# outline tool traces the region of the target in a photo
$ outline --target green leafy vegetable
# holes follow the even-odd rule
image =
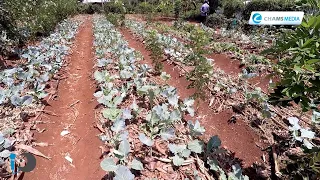
[[[153,146],[154,143],[153,140],[152,140],[145,135],[145,134],[140,133],[139,136],[139,140],[144,144],[148,146]]]
[[[196,140],[194,140],[188,143],[188,149],[192,150],[191,151],[199,154],[203,152],[204,150],[204,143],[202,141]]]
[[[143,169],[143,164],[139,161],[136,159],[134,159],[131,164],[131,168],[137,170],[143,170],[144,168]]]
[[[113,171],[113,172],[117,170],[118,168],[118,167],[114,161],[113,158],[107,158],[103,160],[100,164],[101,168],[105,171]]]
[[[184,163],[184,159],[179,157],[180,156],[176,155],[173,157],[173,164],[176,166],[180,166]]]
[[[121,116],[119,115],[123,112],[119,109],[113,108],[106,108],[108,109],[104,109],[102,112],[105,119],[106,118],[112,121],[118,120],[117,119]]]
[[[126,166],[119,166],[119,168],[115,171],[116,177],[115,175],[114,180],[134,180],[135,177],[131,172]]]

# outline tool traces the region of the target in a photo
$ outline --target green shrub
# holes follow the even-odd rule
[[[146,45],[147,49],[151,51],[151,54],[150,54],[153,64],[154,64],[155,72],[158,75],[160,75],[162,71],[163,67],[163,65],[161,61],[162,60],[162,56],[163,52],[162,47],[158,40],[157,33],[155,30],[151,30],[153,31],[149,31],[148,34],[149,35],[146,40]]]
[[[18,29],[19,28],[28,29],[32,36],[36,34],[48,34],[49,31],[53,30],[56,24],[60,21],[64,19],[68,16],[76,13],[78,2],[75,0],[62,0],[48,1],[49,0],[38,1],[12,0],[4,2],[4,8],[9,12],[11,12],[12,21],[19,25]]]
[[[82,4],[82,3],[78,5],[77,9],[78,13],[83,14],[93,14],[93,11],[92,13],[90,12],[91,13],[88,12],[90,4]]]
[[[302,11],[303,11],[307,14],[311,15],[315,15],[320,13],[320,1],[318,0],[296,0],[296,6],[297,10]]]
[[[153,7],[150,3],[146,2],[142,2],[141,4],[140,2],[136,8],[135,12],[137,12],[143,14],[153,13]]]
[[[126,10],[121,1],[116,1],[118,2],[110,2],[105,4],[104,7],[104,11],[107,13],[109,13],[124,14],[126,13]]]
[[[176,0],[174,4],[174,14],[176,18],[180,17],[180,15],[182,12],[182,1],[180,0]]]
[[[293,11],[296,9],[294,1],[288,0],[253,0],[247,4],[244,9],[243,16],[247,21],[250,17],[252,11]]]
[[[220,7],[222,7],[223,1],[224,0],[209,0],[210,10],[210,14],[216,13],[214,12]]]
[[[103,11],[103,6],[102,6],[99,4],[80,4],[78,7],[78,12],[82,14],[87,14],[102,13]]]
[[[205,23],[206,26],[214,28],[218,28],[227,26],[227,22],[229,21],[228,18],[227,18],[222,14],[212,14],[208,16]]]
[[[320,72],[320,54],[319,50],[320,38],[320,15],[316,16],[305,16],[301,25],[292,33],[285,33],[282,38],[279,38],[271,49],[264,51],[264,53],[270,53],[276,56],[284,55],[284,58],[280,60],[276,67],[280,77],[280,80],[277,84],[275,91],[271,96],[270,101],[277,102],[282,101],[282,103],[287,102],[292,100],[301,106],[304,111],[307,111],[311,108],[317,108],[317,104],[320,104]]]
[[[242,0],[225,0],[223,3],[223,9],[224,15],[228,18],[232,18],[234,17],[236,13],[242,13],[242,12],[244,9],[244,5]]]
[[[52,2],[49,1],[45,3],[40,5],[39,9],[37,10],[37,14],[35,20],[34,18],[34,23],[30,24],[31,31],[36,33],[36,35],[48,35],[50,31],[54,29],[56,25],[59,21],[61,19],[58,19],[59,17],[58,13],[57,13],[55,8],[56,4]]]
[[[100,4],[92,4],[91,7],[93,12],[96,13],[102,13],[104,10],[102,5]]]
[[[190,10],[186,12],[185,13],[182,17],[183,19],[190,20],[194,20],[198,19],[200,15],[199,10]]]
[[[10,46],[23,45],[25,41],[35,38],[40,35],[48,35],[50,31],[54,29],[57,23],[71,15],[76,14],[78,7],[78,0],[15,0],[8,1],[4,1],[0,3],[0,16],[1,14],[0,23],[0,30],[1,38],[4,42],[0,42],[0,54],[5,52],[1,50],[7,49],[5,44],[9,42]]]
[[[160,12],[162,16],[169,16],[174,10],[174,6],[171,1],[167,0],[165,1],[161,1],[159,5],[157,6],[156,10],[159,14]]]
[[[3,55],[9,55],[13,49],[12,48],[13,45],[17,45],[22,40],[22,36],[20,34],[17,30],[16,25],[11,16],[11,13],[9,12],[0,4],[0,56]]]
[[[122,26],[125,18],[125,15],[124,14],[108,13],[106,15],[107,20],[111,22],[113,25],[118,26]]]
[[[75,0],[68,0],[70,1],[62,0],[57,0],[56,4],[57,4],[56,12],[57,18],[60,21],[66,18],[71,15],[74,15],[78,13],[78,5],[79,5],[77,1]]]
[[[139,4],[135,1],[126,0],[125,2],[124,0],[124,6],[126,10],[126,14],[127,13],[131,14],[135,12],[136,8],[135,7]]]

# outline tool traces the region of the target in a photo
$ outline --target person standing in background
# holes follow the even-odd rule
[[[210,7],[208,1],[209,0],[205,0],[203,5],[202,5],[200,10],[201,14],[201,22],[204,23],[205,22],[207,15],[208,17]]]

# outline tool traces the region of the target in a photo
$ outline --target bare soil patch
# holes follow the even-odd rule
[[[241,68],[242,68],[239,61],[235,60],[231,60],[230,58],[223,54],[211,54],[206,57],[213,59],[214,59],[215,66],[216,66],[227,73],[231,74],[236,75],[239,73],[241,73]]]

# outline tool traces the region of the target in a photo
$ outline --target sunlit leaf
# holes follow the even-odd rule
[[[21,100],[22,105],[25,106],[30,105],[32,103],[33,97],[28,95],[24,96],[23,96]]]
[[[113,158],[108,157],[110,158],[106,158],[100,163],[100,167],[105,171],[115,171],[119,168],[118,167],[114,161]]]
[[[308,148],[308,149],[312,149],[314,146],[310,143],[311,142],[306,139],[304,139],[303,142],[304,146]]]
[[[210,169],[214,171],[219,171],[217,170],[221,169],[217,160],[215,159],[209,159],[208,158],[207,163],[210,167]]]
[[[171,75],[166,73],[167,72],[162,72],[160,76],[161,78],[162,79],[166,81],[170,79],[171,77]]]
[[[121,109],[112,108],[108,108],[103,110],[102,111],[104,118],[106,118],[112,121],[114,121],[119,118],[120,115],[122,111]]]
[[[118,151],[122,154],[119,154],[125,157],[129,154],[130,150],[130,144],[126,138],[125,140],[121,141],[119,146],[119,150]]]
[[[119,168],[115,171],[116,177],[115,175],[114,180],[134,180],[135,177],[131,172],[128,167],[124,166],[119,166]]]
[[[120,118],[116,120],[113,124],[113,126],[111,126],[111,130],[117,133],[125,129],[125,120]]]
[[[289,122],[292,126],[289,127],[290,130],[293,131],[301,129],[301,126],[299,124],[299,119],[295,117],[290,117],[288,118]]]
[[[10,156],[11,152],[8,150],[4,150],[0,152],[0,157],[4,158],[8,158]]]
[[[139,160],[135,159],[131,162],[131,168],[137,170],[143,170],[143,168],[144,170],[143,165]]]
[[[312,121],[314,123],[319,124],[320,122],[320,112],[314,111],[313,110]]]
[[[198,120],[197,119],[193,125],[193,122],[189,120],[188,122],[189,128],[191,132],[194,136],[198,136],[202,135],[205,131],[204,127],[201,126]]]
[[[182,117],[180,110],[176,109],[175,110],[171,112],[170,116],[170,120],[175,121],[180,121]]]
[[[112,63],[112,60],[110,59],[107,60],[103,58],[104,59],[98,59],[97,62],[96,66],[99,67],[103,67],[110,63]]]
[[[163,140],[168,140],[175,137],[175,129],[171,128],[164,128],[166,129],[162,129],[160,133],[160,135]]]
[[[26,106],[31,104],[33,99],[33,97],[28,95],[22,97],[16,96],[18,95],[14,95],[12,96],[11,96],[10,100],[13,105],[16,106]]]
[[[99,91],[95,93],[94,92],[94,96],[98,98],[99,97],[103,96],[103,91]]]
[[[174,154],[182,153],[183,151],[183,150],[187,149],[187,146],[183,144],[178,145],[174,144],[168,144],[168,147],[170,151]]]
[[[123,118],[126,119],[130,119],[134,116],[131,115],[131,110],[129,109],[124,109],[123,112]]]
[[[306,138],[313,139],[315,136],[315,132],[305,129],[300,129],[301,135],[302,138]]]
[[[192,150],[191,151],[199,154],[203,152],[204,150],[204,143],[202,141],[196,140],[192,140],[194,141],[190,141],[188,144],[188,149]]]
[[[188,149],[184,149],[181,153],[181,156],[187,158],[190,156],[191,152],[192,151]]]
[[[145,135],[145,134],[140,133],[139,136],[139,140],[144,144],[148,146],[153,146],[154,143],[153,140],[152,140]]]
[[[174,107],[178,107],[178,104],[179,96],[175,94],[176,95],[170,96],[168,97],[168,101],[170,105],[172,105]]]
[[[134,74],[126,70],[122,70],[121,72],[120,70],[120,77],[124,79],[127,79],[132,77],[133,75]]]
[[[101,72],[97,70],[97,71],[94,72],[94,76],[95,80],[99,82],[100,83],[105,81],[105,73],[103,72]]]
[[[180,157],[177,155],[176,154],[173,158],[173,164],[176,166],[180,166],[184,163],[184,159]]]
[[[130,107],[132,109],[135,111],[136,111],[140,108],[139,107],[137,104],[135,98],[134,100]]]

